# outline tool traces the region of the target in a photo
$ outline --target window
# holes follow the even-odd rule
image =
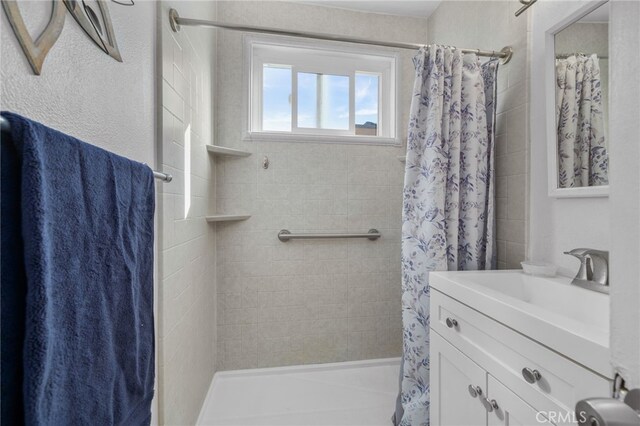
[[[336,48],[336,44],[299,42],[283,38],[266,38],[246,37],[247,59],[249,64],[247,138],[255,140],[299,140],[382,143],[394,144],[398,142],[396,127],[396,55],[378,51],[367,51],[345,47]]]

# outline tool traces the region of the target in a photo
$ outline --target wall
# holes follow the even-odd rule
[[[3,11],[1,15],[1,101],[2,109],[16,112],[93,144],[138,161],[155,165],[154,124],[154,36],[155,26],[153,5],[144,2],[132,7],[124,7],[109,3],[109,10],[120,51],[124,62],[119,63],[99,49],[68,13],[61,35],[46,57],[41,75],[34,75],[23,53]],[[45,27],[51,12],[48,4],[37,1],[20,2],[20,9],[27,26],[33,33]]]
[[[544,100],[545,86],[545,54],[547,50],[544,33],[555,23],[559,25],[563,18],[586,6],[587,1],[558,1],[556,2],[538,2],[532,9],[531,58],[531,74],[541,77],[531,81],[531,123],[535,123],[531,128],[531,178],[530,247],[532,259],[548,261],[560,266],[559,272],[563,275],[574,276],[579,266],[579,261],[571,256],[564,255],[563,252],[578,247],[585,247],[610,250],[610,211],[608,198],[553,198],[548,196],[546,119]],[[616,168],[615,162],[611,161],[611,170]],[[571,22],[562,22],[566,25]]]
[[[162,424],[194,424],[214,374],[216,358],[216,258],[215,229],[206,223],[205,216],[215,209],[215,183],[213,165],[207,154],[205,145],[212,140],[215,69],[215,31],[185,26],[179,33],[172,32],[169,26],[168,9],[174,6],[182,16],[216,20],[216,7],[214,2],[189,1],[159,2],[159,72],[163,78],[158,81],[161,107],[158,118],[160,138],[159,162],[163,170],[173,175],[173,181],[162,186],[159,202],[161,217],[159,301],[160,313],[158,324],[160,420]]]
[[[640,260],[640,178],[640,117],[638,111],[640,100],[640,83],[637,77],[640,73],[640,59],[637,53],[640,49],[640,3],[632,1],[621,1],[611,3],[611,81],[624,83],[611,86],[611,139],[610,156],[612,167],[610,176],[611,238],[610,266],[611,270],[611,335],[612,363],[625,380],[629,389],[640,388],[640,281],[638,271]]]
[[[640,173],[638,167],[640,156],[638,141],[640,137],[640,122],[638,114],[638,102],[640,91],[637,76],[640,71],[640,62],[637,55],[640,36],[640,4],[634,1],[613,1],[611,5],[610,32],[610,129],[610,198],[553,199],[547,196],[546,165],[545,115],[540,93],[544,92],[544,78],[532,80],[532,122],[537,124],[531,128],[532,139],[540,142],[532,145],[531,168],[532,179],[531,194],[531,237],[532,253],[535,258],[553,261],[563,266],[562,272],[570,276],[577,270],[578,264],[560,253],[564,249],[583,246],[610,250],[611,332],[611,356],[613,365],[626,381],[629,389],[640,386],[640,283],[638,279],[638,263],[640,259]],[[539,2],[535,5],[532,29],[532,74],[544,75],[544,31],[555,24],[569,24],[562,19],[593,4],[586,1]]]
[[[154,61],[155,7],[152,2],[137,2],[134,7],[121,7],[112,2],[108,4],[112,22],[123,63],[118,62],[104,53],[93,43],[68,13],[63,31],[47,56],[40,76],[34,75],[9,24],[4,12],[0,12],[0,59],[0,109],[18,113],[95,145],[156,168],[155,141],[155,84]],[[50,4],[39,1],[20,1],[20,10],[26,25],[32,34],[44,28],[51,13]],[[153,424],[157,422],[157,397],[152,406]]]
[[[242,142],[243,88],[243,34],[226,31],[218,34],[218,120],[216,143],[253,152],[250,158],[216,160],[218,213],[247,213],[253,216],[247,221],[217,225],[218,271],[218,369],[233,369],[391,357],[401,354],[400,261],[400,229],[404,166],[395,157],[404,154],[406,148],[365,145]],[[260,2],[219,2],[219,20],[227,22],[342,34],[373,39],[418,42],[426,40],[425,20],[348,11],[293,3],[264,1]],[[283,227],[295,232],[366,231],[371,228],[378,228],[384,236],[375,243],[367,240],[293,241],[282,243],[276,237]],[[407,118],[413,77],[412,52],[403,52],[401,66],[401,117]],[[269,170],[262,169],[261,162],[265,154],[270,160]],[[406,123],[400,125],[404,141]]]
[[[510,44],[514,50],[513,57],[509,63],[498,68],[498,95],[496,131],[496,191],[497,245],[498,268],[519,269],[520,263],[526,256],[527,201],[528,115],[528,79],[527,15],[516,18],[513,13],[522,5],[513,1],[444,1],[428,19],[428,41],[432,43],[490,50],[498,50]]]

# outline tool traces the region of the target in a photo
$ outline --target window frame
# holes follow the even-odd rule
[[[399,121],[398,95],[400,84],[398,70],[401,56],[397,50],[378,48],[359,48],[341,43],[326,41],[302,41],[293,37],[244,35],[244,65],[245,83],[244,88],[243,141],[254,141],[314,142],[358,144],[401,145],[398,125]],[[297,112],[297,73],[310,73],[348,76],[350,80],[349,91],[349,111],[350,117],[349,130],[308,128],[298,127]],[[291,131],[262,131],[262,70],[265,63],[286,65],[291,67],[292,88],[291,97]],[[379,135],[355,135],[355,72],[365,74],[379,74],[378,98],[378,117],[377,130]],[[308,52],[303,52],[295,49],[303,49]]]

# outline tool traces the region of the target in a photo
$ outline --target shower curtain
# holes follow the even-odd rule
[[[394,417],[394,423],[407,426],[429,425],[429,271],[491,269],[496,267],[494,224],[494,136],[497,60],[491,60],[482,65],[475,53],[464,55],[458,50],[441,46],[429,46],[421,49],[414,59],[416,74],[410,114],[403,201],[402,252],[402,266],[403,354],[400,402],[401,408]]]
[[[558,183],[560,188],[608,185],[608,155],[606,147],[599,63],[597,56],[594,54],[590,56],[580,55],[572,55],[565,59],[556,59],[556,110],[558,154]]]

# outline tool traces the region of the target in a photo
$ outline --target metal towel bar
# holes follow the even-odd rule
[[[286,242],[293,239],[322,239],[345,238],[366,238],[373,241],[381,237],[381,233],[376,229],[371,229],[366,233],[312,233],[292,234],[289,230],[283,229],[278,234],[279,241]]]
[[[165,182],[171,182],[173,178],[171,174],[169,174],[153,170],[153,174],[154,178],[159,179]],[[1,116],[0,117],[0,130],[3,132],[9,132],[10,130],[10,124],[8,120]]]

